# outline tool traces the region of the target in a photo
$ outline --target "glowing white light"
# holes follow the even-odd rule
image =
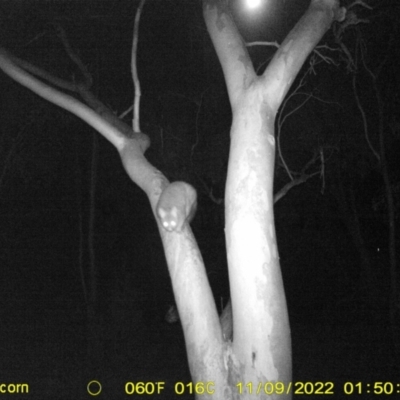
[[[256,8],[260,5],[261,1],[259,0],[247,0],[247,6],[250,8]]]

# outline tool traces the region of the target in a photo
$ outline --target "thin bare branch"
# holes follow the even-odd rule
[[[57,32],[57,35],[60,39],[68,55],[71,59],[77,66],[80,71],[84,77],[85,86],[89,89],[92,85],[93,81],[91,74],[88,71],[86,67],[78,56],[71,47],[64,29],[60,24],[54,24],[55,28]]]
[[[355,0],[354,2],[347,6],[347,9],[350,9],[356,6],[361,6],[370,10],[373,10],[373,7],[370,6],[363,1],[361,0]]]
[[[277,203],[280,199],[286,195],[289,190],[296,186],[306,182],[309,179],[314,176],[319,174],[319,172],[317,172],[307,175],[302,175],[297,178],[294,179],[289,182],[274,195],[274,203]]]
[[[131,61],[131,65],[132,77],[134,85],[135,90],[134,105],[134,112],[132,124],[133,128],[135,132],[140,132],[140,103],[141,91],[140,82],[138,77],[137,66],[137,50],[139,30],[140,17],[144,4],[146,0],[141,0],[141,1],[136,12],[134,27],[133,40],[132,46]]]
[[[34,75],[44,80],[61,89],[68,90],[68,91],[77,92],[78,90],[76,85],[65,80],[54,76],[48,72],[38,67],[7,52],[8,58],[15,64]]]
[[[279,48],[280,46],[277,41],[272,42],[266,41],[256,41],[247,43],[246,44],[247,47],[258,46],[267,46]]]
[[[304,80],[306,73],[300,81],[298,85],[294,91],[288,95],[284,101],[280,110],[277,125],[277,146],[279,157],[287,173],[291,180],[294,180],[292,173],[289,168],[284,158],[281,147],[281,129],[284,123],[288,116],[289,116],[294,112],[298,110],[308,99],[308,98],[302,103],[300,107],[296,107],[296,109],[282,117],[283,112],[289,100],[293,97],[299,93],[300,88],[306,84]]]

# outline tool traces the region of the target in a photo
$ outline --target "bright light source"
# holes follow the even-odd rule
[[[260,5],[261,1],[259,0],[246,0],[247,5],[248,7],[253,9],[258,7]]]

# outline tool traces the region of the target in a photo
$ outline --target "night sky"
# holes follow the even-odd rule
[[[168,390],[155,398],[174,398],[171,392],[176,381],[190,382],[180,322],[168,325],[164,316],[174,300],[159,234],[146,195],[127,177],[116,149],[82,121],[29,91],[0,72],[0,383],[29,383],[31,393],[25,398],[52,399],[88,398],[85,385],[94,378],[103,383],[102,398],[126,398],[124,383],[132,381],[167,382]],[[400,381],[395,345],[399,346],[398,329],[389,319],[391,279],[390,264],[388,186],[393,199],[393,225],[398,229],[400,197],[399,150],[400,109],[398,63],[400,5],[395,1],[365,1],[375,8],[354,7],[359,17],[370,21],[348,30],[341,38],[360,66],[356,72],[351,69],[331,30],[323,37],[321,53],[332,60],[329,64],[314,54],[307,61],[293,85],[292,91],[303,81],[302,89],[284,105],[280,119],[292,112],[281,126],[282,153],[292,172],[314,174],[308,181],[291,189],[275,205],[276,229],[292,332],[294,381],[334,382],[340,399],[346,382]],[[200,1],[176,0],[148,0],[142,13],[138,55],[138,70],[142,88],[141,128],[152,140],[145,157],[171,180],[185,180],[198,191],[199,205],[192,227],[199,244],[219,312],[229,299],[225,246],[223,201],[228,159],[231,112],[222,71],[204,23]],[[93,77],[92,92],[118,116],[130,107],[134,95],[130,69],[130,55],[134,16],[138,2],[124,0],[100,1],[0,1],[0,44],[11,53],[63,79],[77,82],[83,77],[66,54],[55,30],[56,23],[63,27],[71,45]],[[281,41],[309,5],[307,1],[281,0],[265,1],[260,12],[251,12],[238,0],[230,2],[234,19],[245,41]],[[263,72],[275,51],[274,47],[253,46],[248,48],[258,74]],[[275,193],[279,192],[289,181],[281,160],[276,156]],[[90,328],[87,303],[88,293],[96,289],[95,317]],[[371,149],[381,156],[380,127],[382,128],[388,180],[385,185],[383,166]],[[365,112],[365,121],[357,105],[353,85],[354,73],[358,96]],[[366,286],[365,271],[371,268],[373,288]],[[91,259],[95,268],[95,289],[92,284]],[[365,125],[368,129],[370,145],[366,142]],[[124,119],[129,125],[132,116],[130,112]],[[400,249],[398,235],[393,248]]]

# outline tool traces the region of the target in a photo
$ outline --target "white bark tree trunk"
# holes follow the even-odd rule
[[[227,363],[230,398],[250,399],[255,393],[259,393],[259,397],[290,398],[292,393],[291,384],[291,346],[290,329],[275,232],[273,205],[273,186],[275,147],[274,122],[278,109],[305,60],[335,19],[343,19],[344,13],[337,0],[313,0],[308,10],[286,38],[262,76],[257,76],[254,70],[246,48],[223,1],[204,0],[204,17],[223,70],[233,114],[228,174],[225,197],[226,240],[233,315],[233,343],[228,345],[224,355]],[[257,386],[270,381],[272,386]]]

